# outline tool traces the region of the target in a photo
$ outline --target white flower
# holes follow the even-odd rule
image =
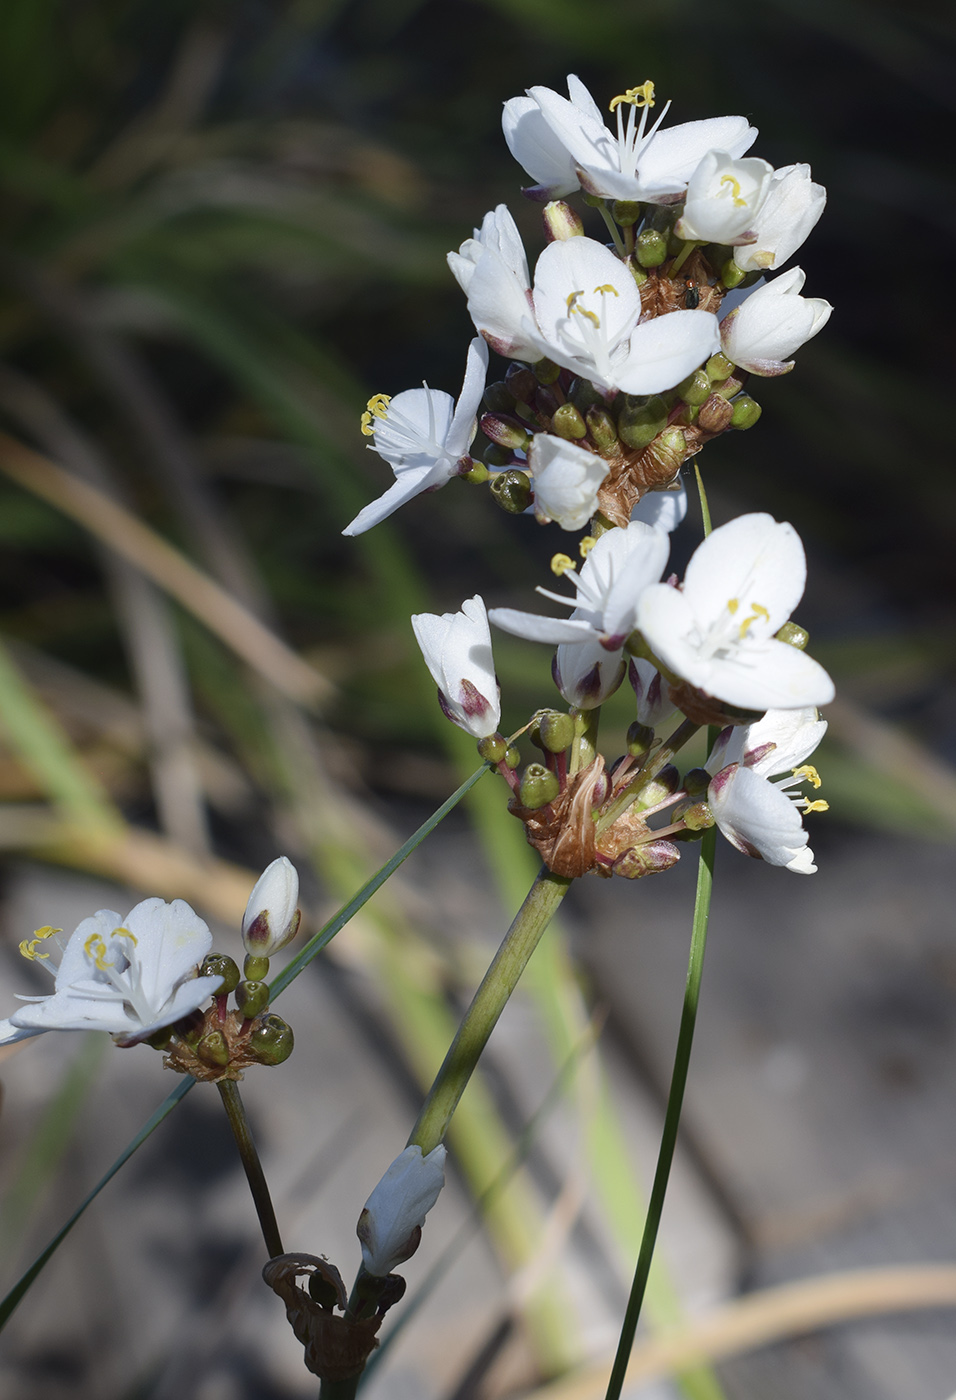
[[[421,1148],[416,1145],[406,1148],[390,1166],[368,1199],[357,1224],[356,1232],[361,1243],[364,1268],[372,1275],[384,1277],[413,1254],[419,1245],[421,1228],[427,1214],[434,1205],[443,1187],[446,1150],[442,1144],[423,1157]]]
[[[821,741],[827,727],[813,707],[792,711],[768,710],[761,720],[745,729],[724,730],[707,761],[708,770],[715,774],[708,788],[708,803],[721,832],[738,850],[797,873],[814,873],[816,868],[799,811],[825,810],[827,805],[790,790],[808,781],[816,790],[821,785],[816,769],[805,763]],[[790,776],[769,781],[776,775],[785,773]]]
[[[702,242],[716,242],[727,245],[748,244],[754,240],[756,222],[770,184],[774,169],[766,162],[758,158],[735,160],[724,152],[715,150],[706,153],[689,180],[683,213],[676,223],[674,231],[678,238]]]
[[[799,295],[806,279],[801,268],[794,268],[756,290],[719,323],[724,354],[736,364],[760,376],[779,375],[790,371],[795,363],[787,358],[821,330],[832,313],[832,306],[823,299],[804,298]]]
[[[774,637],[803,595],[806,573],[805,555],[801,541],[791,525],[778,523],[765,513],[744,515],[712,531],[691,557],[681,589],[658,583],[643,591],[637,607],[637,627],[664,666],[709,695],[736,707],[761,711],[771,708],[792,709],[829,703],[834,693],[832,681],[822,667],[801,651]]]
[[[488,617],[482,598],[477,595],[463,603],[460,612],[442,615],[422,614],[412,616],[412,625],[426,664],[438,687],[440,704],[446,717],[479,740],[497,732],[500,719],[499,690],[495,674]]]
[[[58,968],[53,962],[50,947],[61,947],[56,936],[61,931],[46,927],[20,945],[21,954],[47,968],[56,980],[53,994],[18,998],[27,1004],[0,1025],[0,1045],[52,1030],[103,1030],[120,1038],[125,1045],[139,1041],[193,1011],[222,984],[220,975],[196,977],[197,966],[211,949],[212,938],[206,923],[181,899],[168,904],[159,898],[148,899],[135,906],[124,920],[114,911],[102,910],[82,921],[62,949]]]
[[[249,955],[269,958],[293,939],[299,927],[300,912],[297,906],[299,886],[297,871],[287,857],[279,857],[266,868],[251,892],[242,921],[242,939]]]
[[[678,490],[652,491],[648,492],[640,499],[631,512],[631,521],[639,520],[667,533],[672,533],[687,515],[688,501],[686,489],[682,484]]]
[[[557,522],[564,530],[575,531],[584,528],[597,508],[598,491],[609,471],[609,464],[600,457],[562,438],[544,433],[538,433],[533,436],[528,453],[528,468],[533,473],[534,511],[540,523]]]
[[[520,327],[532,312],[529,271],[524,248],[514,220],[506,206],[502,204],[485,216],[480,230],[462,244],[458,253],[447,254],[449,267],[468,299],[468,309],[479,332],[497,353],[511,358],[536,359],[540,356],[522,336]]]
[[[513,157],[537,183],[523,191],[527,196],[544,202],[573,192],[580,187],[572,158],[562,142],[547,123],[536,101],[531,96],[512,98],[504,104],[502,123],[505,141]],[[571,104],[601,120],[599,112],[590,94],[577,77],[569,75],[568,86]]]
[[[716,317],[701,310],[679,310],[643,322],[640,293],[628,268],[602,244],[581,236],[546,246],[536,265],[533,295],[534,323],[529,317],[522,326],[523,336],[536,347],[538,357],[546,357],[604,389],[639,394],[663,393],[674,387],[720,347]]]
[[[671,103],[666,103],[653,127],[647,131],[647,113],[655,104],[653,83],[647,82],[612,100],[611,111],[616,110],[616,135],[607,128],[593,99],[578,81],[573,89],[569,80],[572,102],[543,87],[530,88],[527,95],[535,101],[547,125],[568,154],[580,185],[591,194],[627,201],[671,202],[680,198],[702,157],[715,148],[737,158],[744,154],[758,134],[741,115],[696,121],[661,131],[660,125]],[[626,122],[622,109],[630,106]]]
[[[393,398],[378,394],[371,399],[361,422],[364,435],[374,437],[374,448],[391,466],[397,480],[382,496],[365,507],[341,533],[354,536],[368,530],[417,494],[442,486],[457,474],[459,462],[475,436],[477,407],[483,394],[488,361],[488,348],[479,337],[470,344],[462,389],[456,406],[449,394],[426,387],[404,391]]]
[[[651,662],[644,659],[631,657],[628,664],[628,678],[634,690],[637,704],[637,719],[640,724],[655,729],[675,711],[675,706],[669,695],[669,689],[663,678]]]
[[[641,522],[633,522],[625,529],[615,528],[604,533],[590,551],[579,574],[569,571],[565,573],[577,590],[573,600],[538,587],[540,594],[574,608],[570,618],[553,618],[505,608],[492,609],[489,620],[507,632],[533,640],[559,644],[554,667],[556,685],[570,704],[592,709],[616,689],[624,675],[623,645],[634,628],[638,601],[644,590],[660,577],[669,555],[668,535]]]
[[[756,220],[756,238],[752,243],[735,249],[734,262],[745,272],[771,268],[779,269],[804,242],[821,216],[826,203],[826,188],[811,181],[809,165],[799,164],[780,168],[775,172]]]

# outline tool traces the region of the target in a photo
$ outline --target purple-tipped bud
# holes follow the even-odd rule
[[[286,857],[279,857],[270,864],[259,878],[249,898],[242,923],[242,938],[246,950],[252,957],[269,958],[294,938],[299,926],[300,912],[297,907],[299,882],[295,868]]]
[[[543,211],[544,232],[548,242],[565,241],[571,238],[583,235],[584,230],[583,221],[573,208],[563,200],[556,200],[547,204]]]
[[[480,420],[481,431],[494,443],[510,450],[526,451],[531,435],[528,429],[519,419],[503,414],[484,414]]]
[[[647,875],[664,871],[676,864],[680,857],[679,848],[673,843],[665,839],[646,843],[626,851],[614,861],[612,868],[614,874],[630,879],[642,878]]]

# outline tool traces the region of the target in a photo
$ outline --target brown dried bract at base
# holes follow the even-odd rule
[[[604,770],[604,759],[599,755],[588,767],[569,778],[565,787],[554,801],[539,809],[530,809],[522,806],[513,798],[508,809],[525,824],[526,839],[539,853],[544,863],[553,873],[566,878],[575,878],[588,872],[595,864],[595,830],[592,810],[594,789]]]
[[[285,1254],[272,1259],[263,1269],[263,1278],[284,1302],[288,1320],[296,1337],[303,1346],[307,1369],[322,1380],[330,1382],[341,1381],[361,1373],[370,1354],[378,1344],[376,1336],[385,1314],[362,1320],[348,1319],[321,1305],[297,1281],[297,1276],[318,1273],[336,1289],[340,1307],[345,1308],[347,1296],[339,1271],[326,1260],[307,1254]]]

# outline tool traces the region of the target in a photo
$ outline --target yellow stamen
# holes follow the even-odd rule
[[[582,290],[573,292],[566,300],[566,304],[569,316],[576,312],[590,320],[596,327],[600,327],[600,321],[596,314],[583,308],[577,306],[577,300],[584,294]]]
[[[583,295],[583,289],[570,294],[566,299],[566,306],[568,314],[570,315],[574,309],[577,299]]]
[[[612,113],[620,104],[625,103],[639,108],[644,107],[653,107],[655,103],[654,92],[655,92],[654,83],[650,80],[646,80],[642,85],[629,89],[623,94],[614,97],[610,102],[609,109]]]
[[[804,813],[808,814],[812,812],[824,812],[829,810],[829,802],[819,799],[818,800],[810,801],[805,800],[804,805]]]
[[[561,553],[556,553],[552,558],[550,562],[550,566],[553,573],[559,577],[566,572],[576,570],[576,564],[568,555]]]
[[[97,970],[106,971],[111,965],[106,959],[106,946],[101,934],[94,933],[89,936],[84,945],[84,952],[92,959]]]
[[[739,607],[739,599],[733,598],[729,600],[728,599],[727,608],[731,615],[735,615]]]
[[[599,293],[604,294],[608,293],[616,296],[616,298],[619,294],[616,288],[610,284],[604,284],[594,288],[595,294]]]
[[[740,192],[740,183],[736,178],[730,175],[725,175],[721,178],[720,185],[730,185],[733,199],[734,206],[743,207],[746,203]]]
[[[804,765],[793,770],[793,776],[797,777],[810,783],[814,789],[818,789],[822,785],[822,781],[816,768],[812,765]]]
[[[751,616],[744,620],[740,626],[739,632],[740,640],[744,639],[750,627],[760,618],[768,621],[770,615],[768,609],[762,605],[753,602]]]
[[[591,550],[597,542],[597,538],[589,535],[582,538],[579,544],[579,552],[582,559],[586,559]]]
[[[19,953],[29,960],[45,960],[51,955],[47,952],[38,952],[38,946],[41,942],[62,931],[62,929],[51,926],[42,926],[34,931],[33,939],[24,940],[19,943]]]
[[[138,939],[132,932],[123,926],[119,926],[112,931],[112,936],[129,940],[135,947],[138,943]]]
[[[387,417],[387,409],[391,396],[384,394],[376,394],[368,401],[366,410],[361,417],[361,431],[364,436],[374,436],[376,425],[372,419],[384,421]]]

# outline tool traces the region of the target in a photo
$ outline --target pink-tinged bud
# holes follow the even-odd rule
[[[630,879],[638,879],[650,874],[663,872],[677,863],[680,858],[679,848],[673,843],[665,839],[646,843],[626,851],[614,861],[612,868],[614,874]]]
[[[512,451],[526,451],[531,435],[527,428],[519,419],[503,414],[484,414],[480,420],[481,431],[493,442]]]
[[[297,909],[299,884],[296,869],[286,857],[279,857],[266,868],[254,887],[247,904],[242,923],[242,939],[247,952],[254,957],[269,958],[294,938],[299,926],[301,912]]]
[[[583,221],[574,209],[564,201],[556,200],[547,204],[543,211],[544,232],[548,242],[565,241],[573,237],[582,236],[584,231]]]

